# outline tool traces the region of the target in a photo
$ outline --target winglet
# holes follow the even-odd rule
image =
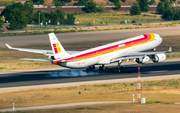
[[[10,45],[6,44],[5,45],[10,49],[12,49],[12,47]]]
[[[168,51],[168,52],[172,52],[172,47],[170,47]]]

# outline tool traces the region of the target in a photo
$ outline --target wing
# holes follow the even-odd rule
[[[144,58],[146,56],[150,56],[158,54],[169,53],[173,52],[172,51],[172,48],[170,47],[168,51],[154,52],[144,52],[132,54],[124,56],[122,56],[118,57],[118,56],[112,59],[111,58],[111,62],[116,62],[122,60],[126,60],[140,58]]]
[[[17,50],[20,51],[29,52],[42,54],[48,56],[53,56],[53,51],[51,50],[46,50],[36,49],[32,49],[20,48],[16,48],[9,46],[11,45],[5,44],[9,49]],[[74,54],[79,52],[81,51],[67,51],[67,53],[72,54]]]

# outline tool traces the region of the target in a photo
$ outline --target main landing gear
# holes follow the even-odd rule
[[[124,67],[120,66],[122,62],[123,61],[119,61],[118,64],[119,65],[115,68],[115,72],[119,72],[118,73],[122,72],[123,68]],[[95,66],[94,65],[86,68],[86,72],[93,71],[94,73],[95,69]],[[99,66],[99,71],[108,71],[109,70],[107,66],[106,68],[103,64],[102,66]]]
[[[95,66],[94,65],[86,68],[86,72],[93,71],[94,73],[95,69]],[[99,67],[99,71],[108,71],[108,67],[106,67],[103,65]]]
[[[120,67],[120,65],[122,61],[119,61],[118,64],[119,65],[115,68],[115,72],[119,72],[118,73],[122,72],[123,68],[121,65]],[[99,67],[99,71],[108,71],[108,67],[106,67],[103,65]]]
[[[108,71],[108,67],[106,67],[103,65],[99,67],[99,71]]]
[[[94,65],[86,68],[86,72],[93,71],[94,73],[95,69],[95,66]]]

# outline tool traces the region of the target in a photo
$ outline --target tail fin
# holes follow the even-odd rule
[[[54,33],[49,33],[49,37],[50,41],[54,56],[55,59],[62,59],[68,57],[69,55],[64,49],[63,47],[57,38]]]

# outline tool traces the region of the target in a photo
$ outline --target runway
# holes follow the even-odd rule
[[[87,41],[104,40],[115,39],[119,39],[119,40],[136,36],[148,33],[156,33],[161,35],[162,36],[167,36],[180,35],[179,29],[180,31],[180,26],[175,26],[177,27],[166,27],[154,28],[136,29],[131,29],[117,30],[99,31],[86,32],[70,33],[57,33],[56,35],[61,42],[76,42]],[[0,47],[6,47],[5,44],[6,43],[7,43],[13,46],[31,45],[36,44],[49,44],[49,41],[48,34],[43,34],[39,35],[32,35],[16,36],[12,36],[0,37]]]
[[[133,65],[124,65],[124,69],[122,73],[118,73],[114,72],[114,66],[110,66],[108,72],[99,72],[97,69],[96,72],[87,73],[83,70],[61,70],[45,71],[41,71],[23,72],[4,74],[0,74],[0,88],[14,87],[21,86],[43,85],[46,84],[65,83],[78,82],[87,81],[104,80],[119,79],[128,78],[132,78],[137,77],[137,73],[138,71],[137,66],[139,65],[135,64],[131,64]],[[159,76],[170,75],[180,74],[180,61],[176,61],[174,62],[169,62],[144,64],[141,67],[141,77]]]

